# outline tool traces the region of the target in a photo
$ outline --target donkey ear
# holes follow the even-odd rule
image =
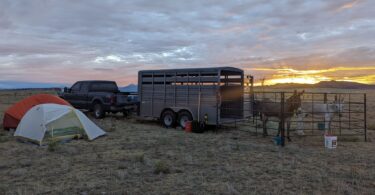
[[[305,91],[304,89],[303,91],[298,94],[302,95],[306,92]]]
[[[335,95],[335,101],[337,101],[338,97],[337,99],[337,95]]]

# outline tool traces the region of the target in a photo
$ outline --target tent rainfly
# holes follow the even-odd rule
[[[41,145],[52,140],[58,140],[69,139],[86,135],[89,140],[92,140],[96,138],[105,134],[105,132],[90,120],[80,111],[69,106],[64,105],[52,104],[40,104],[30,109],[24,116],[20,122],[14,134],[14,136],[25,138],[31,141],[36,142]]]
[[[27,113],[26,112],[36,105],[45,104],[49,103],[50,104],[57,104],[71,106],[70,104],[63,99],[59,98],[58,96],[47,94],[38,94],[26,98],[14,104],[9,108],[8,108],[4,114],[3,123],[4,130],[5,129],[16,129],[23,116]]]

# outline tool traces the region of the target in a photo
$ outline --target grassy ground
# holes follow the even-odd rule
[[[294,137],[292,143],[288,143],[284,149],[273,144],[270,137],[266,138],[251,135],[247,132],[231,128],[224,128],[217,131],[209,131],[203,134],[186,133],[181,130],[161,128],[157,123],[137,121],[130,119],[108,117],[102,120],[94,120],[99,126],[108,131],[108,135],[93,141],[77,140],[54,146],[54,150],[49,150],[49,146],[41,147],[31,144],[18,142],[11,136],[11,132],[0,131],[0,194],[97,194],[105,192],[111,194],[253,194],[372,194],[375,190],[375,143],[352,139],[339,140],[338,148],[334,150],[324,149],[322,137]],[[369,131],[370,141],[375,139],[374,132]],[[1,106],[2,111],[7,107],[4,102]]]

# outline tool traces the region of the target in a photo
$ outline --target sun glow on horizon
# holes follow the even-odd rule
[[[375,84],[375,67],[334,67],[334,68],[315,70],[316,69],[308,70],[299,70],[291,68],[274,68],[276,69],[268,68],[251,68],[245,69],[251,71],[258,71],[275,72],[273,73],[266,73],[271,76],[265,77],[264,85],[287,84],[287,83],[310,84],[314,84],[318,83],[322,81],[329,81],[333,80],[338,81],[344,81],[361,83],[366,84]],[[258,77],[258,80],[255,84],[255,86],[259,86],[262,84]],[[352,74],[352,76],[348,76],[348,73]],[[372,71],[371,73],[368,71]]]

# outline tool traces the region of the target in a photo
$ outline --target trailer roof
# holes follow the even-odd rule
[[[193,68],[175,69],[163,69],[149,70],[145,70],[139,71],[139,73],[143,73],[168,72],[192,72],[196,71],[201,72],[208,72],[225,71],[242,73],[245,72],[241,69],[233,67],[207,67],[205,68]]]

